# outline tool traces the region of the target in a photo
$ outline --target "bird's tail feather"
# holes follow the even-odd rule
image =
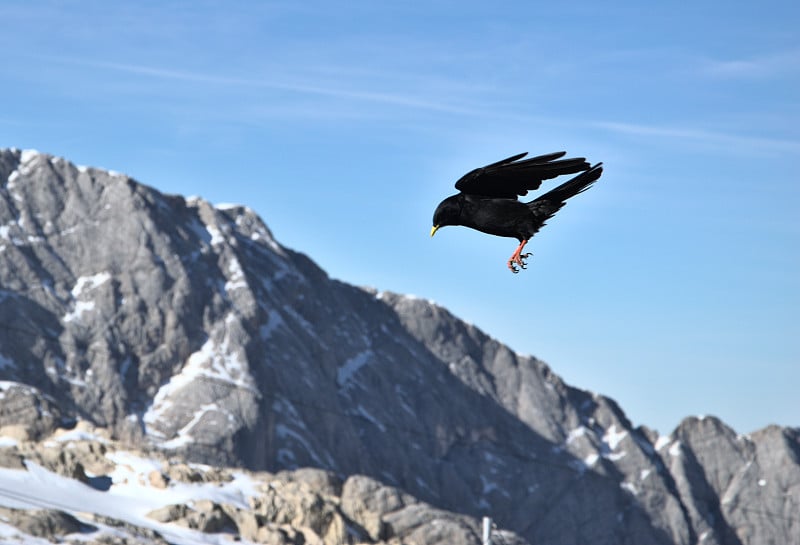
[[[563,205],[566,200],[584,191],[600,178],[603,170],[602,163],[601,162],[589,169],[561,185],[542,195],[528,204],[531,206],[537,205],[545,202]]]

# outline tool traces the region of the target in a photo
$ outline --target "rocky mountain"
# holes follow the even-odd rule
[[[773,427],[742,437],[715,418],[689,418],[667,437],[633,426],[613,400],[566,385],[543,361],[516,353],[430,301],[353,286],[330,278],[309,257],[279,245],[260,218],[244,206],[215,207],[204,201],[163,194],[124,175],[74,165],[63,159],[30,151],[2,150],[0,154],[0,376],[3,380],[0,425],[36,444],[60,430],[85,423],[107,430],[111,441],[142,446],[190,463],[273,472],[315,469],[329,477],[312,479],[320,495],[359,475],[386,496],[405,498],[377,517],[386,525],[399,504],[424,505],[415,524],[436,519],[424,511],[457,513],[469,522],[488,514],[496,524],[533,544],[695,544],[800,543],[800,430]],[[408,538],[403,532],[391,534],[402,542],[431,543],[445,535]],[[358,542],[364,535],[347,531],[336,539]],[[342,498],[331,502],[344,514]]]

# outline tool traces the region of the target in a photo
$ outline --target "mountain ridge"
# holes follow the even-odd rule
[[[644,427],[634,427],[614,400],[567,385],[542,361],[515,352],[429,300],[358,287],[331,278],[307,256],[282,246],[252,209],[235,205],[215,207],[200,199],[163,194],[124,175],[75,165],[51,155],[0,149],[0,368],[1,379],[36,388],[36,394],[7,386],[5,397],[25,410],[0,412],[0,425],[26,425],[34,438],[51,432],[65,420],[88,420],[123,441],[148,443],[190,461],[271,471],[313,466],[342,476],[362,474],[413,494],[433,506],[477,517],[485,514],[534,543],[738,543],[798,536],[800,522],[789,514],[800,483],[797,428],[770,428],[742,437],[715,418],[688,418],[663,439]],[[759,523],[751,502],[767,506],[769,525]]]

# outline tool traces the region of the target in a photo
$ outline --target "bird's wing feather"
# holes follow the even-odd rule
[[[526,194],[530,190],[538,189],[543,180],[554,178],[563,174],[570,174],[586,170],[591,167],[584,158],[561,159],[567,152],[557,152],[521,160],[527,153],[519,154],[474,170],[466,174],[456,182],[455,187],[463,193],[487,197],[502,198],[515,198]]]

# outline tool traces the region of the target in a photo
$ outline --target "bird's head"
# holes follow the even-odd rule
[[[461,193],[447,198],[440,203],[436,209],[433,216],[433,226],[431,230],[432,237],[438,229],[444,226],[451,225],[458,225],[462,206],[460,201]]]

